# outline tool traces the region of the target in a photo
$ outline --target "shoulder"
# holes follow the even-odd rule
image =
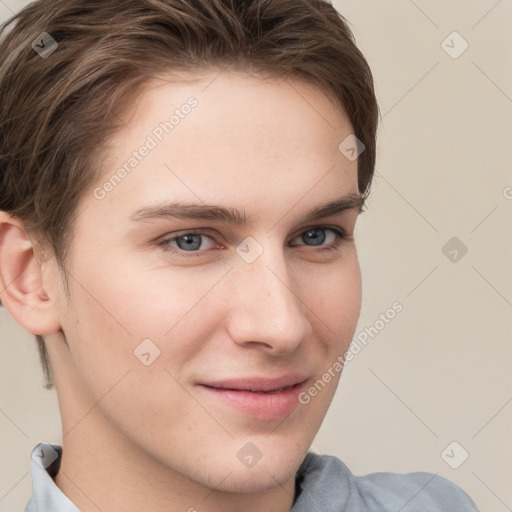
[[[309,452],[299,470],[300,480],[313,494],[326,493],[331,497],[330,502],[346,505],[346,509],[351,511],[408,512],[478,512],[477,507],[465,491],[449,480],[437,474],[426,472],[398,473],[388,472],[378,472],[360,476],[354,475],[344,463],[335,456],[314,454]],[[335,507],[333,510],[342,510]]]
[[[381,506],[390,505],[395,506],[399,503],[401,512],[423,511],[427,510],[431,512],[444,511],[471,512],[478,512],[476,505],[464,490],[446,478],[437,474],[426,472],[396,473],[390,472],[378,472],[362,476],[353,476],[353,480],[361,494],[374,504]]]

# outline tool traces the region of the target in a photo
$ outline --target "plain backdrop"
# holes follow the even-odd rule
[[[356,237],[363,278],[363,304],[355,338],[367,336],[367,342],[345,368],[336,396],[312,449],[339,456],[354,473],[429,471],[449,478],[466,490],[482,511],[504,512],[512,510],[512,383],[511,379],[512,287],[512,177],[510,161],[512,135],[512,0],[370,0],[334,1],[334,5],[350,22],[358,43],[373,70],[381,113],[376,174],[366,212],[357,220]],[[0,307],[0,511],[22,511],[31,493],[30,450],[41,440],[62,444],[56,391],[45,391],[34,337],[17,325],[5,309]],[[29,2],[0,0],[0,18],[4,20]],[[378,319],[397,301],[404,309],[385,325]]]

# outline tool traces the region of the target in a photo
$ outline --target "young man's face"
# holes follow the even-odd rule
[[[136,465],[149,474],[157,468],[185,481],[234,492],[264,491],[291,480],[319,428],[335,390],[341,372],[332,369],[347,349],[355,330],[361,303],[361,281],[356,248],[350,238],[336,246],[336,229],[353,236],[358,208],[316,219],[302,218],[306,213],[345,196],[358,195],[356,162],[345,157],[337,147],[353,131],[347,117],[334,108],[318,88],[295,81],[257,80],[251,77],[226,72],[201,76],[201,81],[187,84],[152,82],[109,145],[104,176],[79,204],[69,262],[71,302],[68,306],[56,272],[46,279],[49,296],[57,301],[57,310],[68,347],[58,333],[46,336],[61,402],[65,448],[85,446],[111,456],[111,465]],[[247,216],[247,223],[207,219],[164,217],[133,220],[140,209],[163,202],[217,206]],[[147,154],[113,185],[104,185],[136,152]],[[179,121],[169,133],[156,128],[179,108]],[[198,103],[191,108],[181,108],[192,95]],[[276,389],[299,382],[303,384],[285,392]],[[324,385],[307,392],[324,375]]]

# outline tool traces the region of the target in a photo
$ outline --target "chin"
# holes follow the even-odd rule
[[[230,475],[217,488],[224,492],[250,493],[265,492],[284,485],[295,478],[296,473],[306,454],[307,449],[296,445],[287,447],[285,442],[281,442],[280,448],[269,440],[255,441],[261,450],[260,458],[251,465],[249,461],[245,464],[237,458],[235,465],[231,459],[222,461],[221,466],[225,465]]]
[[[232,493],[260,493],[270,491],[276,488],[284,485],[292,479],[294,479],[298,468],[289,466],[285,467],[281,464],[276,472],[275,468],[270,468],[266,466],[238,469],[230,474],[216,489],[220,491]]]

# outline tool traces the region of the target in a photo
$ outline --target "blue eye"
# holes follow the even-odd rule
[[[308,231],[301,235],[300,236],[304,241],[308,239],[311,241],[314,246],[323,244],[326,238],[325,229],[319,228],[321,229],[313,229]]]
[[[305,243],[304,245],[311,247],[319,247],[318,251],[323,252],[336,250],[344,240],[351,240],[352,237],[347,236],[343,230],[329,227],[317,227],[307,230],[297,237],[304,242],[311,242],[311,244]],[[330,243],[325,244],[327,238],[330,238]],[[301,244],[292,243],[293,247]],[[330,232],[330,237],[325,234]]]
[[[211,240],[211,238],[203,233],[198,233],[192,232],[181,235],[172,237],[162,241],[161,244],[167,246],[172,242],[176,242],[177,248],[183,251],[188,252],[197,252],[198,249],[203,248],[205,244],[202,242],[202,238],[207,238]]]
[[[199,231],[191,231],[169,237],[158,242],[158,245],[163,247],[164,251],[172,252],[180,254],[189,253],[192,255],[200,255],[216,245],[215,241],[211,236]],[[319,247],[318,251],[336,250],[343,240],[347,240],[351,239],[341,229],[328,227],[314,227],[302,233],[289,243],[291,246],[304,245],[310,247]],[[296,243],[299,238],[303,243]],[[204,243],[205,238],[210,243]]]

